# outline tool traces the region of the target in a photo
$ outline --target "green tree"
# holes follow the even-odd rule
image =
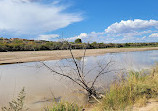
[[[82,40],[79,38],[75,40],[75,43],[82,43]]]

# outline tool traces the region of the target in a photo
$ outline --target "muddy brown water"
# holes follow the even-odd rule
[[[27,107],[29,107],[31,111],[37,111],[42,108],[51,104],[53,100],[52,99],[54,96],[56,99],[56,101],[63,100],[72,102],[76,102],[80,104],[85,104],[86,102],[86,98],[83,93],[84,93],[82,89],[78,86],[73,83],[69,80],[59,76],[55,75],[48,70],[41,62],[31,62],[29,63],[12,64],[6,65],[0,65],[0,107],[5,106],[7,106],[8,102],[17,97],[18,92],[24,87],[25,87],[26,93],[26,100],[25,102]],[[102,88],[108,86],[108,84],[112,82],[117,74],[123,70],[131,70],[129,69],[139,70],[149,68],[155,64],[158,60],[158,50],[154,50],[150,51],[130,52],[112,53],[108,53],[104,55],[99,56],[95,56],[85,57],[84,61],[85,63],[84,71],[86,74],[86,80],[91,81],[99,71],[99,68],[97,68],[98,64],[103,66],[110,60],[114,61],[114,64],[109,68],[113,70],[113,69],[118,70],[111,73],[108,73],[103,76],[97,81],[96,86],[102,86]],[[71,59],[61,59],[63,60],[59,60],[45,61],[45,63],[54,69],[61,72],[61,68],[64,72],[65,73],[69,73],[73,72],[72,66],[73,67],[75,66],[74,65]],[[76,58],[77,61],[82,63],[83,59],[84,58]]]

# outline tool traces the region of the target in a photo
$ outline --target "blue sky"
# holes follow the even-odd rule
[[[77,38],[81,38],[85,42],[92,42],[96,41],[97,42],[112,43],[135,42],[158,42],[158,6],[157,8],[158,0],[0,0],[0,30],[1,36],[9,38],[13,38],[20,37],[18,38],[36,39],[51,40],[55,41],[57,40],[64,39],[69,41],[73,41]]]

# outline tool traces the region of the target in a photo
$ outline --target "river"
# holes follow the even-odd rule
[[[8,105],[7,104],[7,103],[17,96],[18,92],[24,87],[25,87],[26,97],[26,104],[32,111],[37,110],[37,111],[43,107],[49,105],[51,100],[54,96],[59,99],[61,98],[67,101],[76,101],[81,102],[84,98],[86,101],[85,96],[82,95],[82,89],[78,86],[77,86],[69,80],[63,77],[56,75],[49,70],[44,66],[42,62],[31,62],[29,63],[25,63],[5,65],[0,65],[0,107]],[[138,71],[143,69],[147,69],[151,67],[158,62],[158,50],[153,50],[149,51],[128,52],[112,53],[108,53],[103,55],[97,56],[91,56],[83,58],[76,58],[77,62],[82,64],[84,60],[84,72],[86,75],[86,80],[91,81],[92,81],[101,68],[97,67],[98,66],[103,66],[110,61],[112,61],[112,65],[111,65],[109,70],[113,70],[113,72],[107,73],[103,76],[97,81],[97,85],[99,85],[103,87],[107,87],[109,83],[111,83],[120,72],[127,70],[134,70]],[[64,71],[64,73],[68,73],[73,74],[76,72],[73,73],[75,66],[71,59],[64,59],[60,60],[56,60],[48,61],[43,62],[55,70],[60,72]]]

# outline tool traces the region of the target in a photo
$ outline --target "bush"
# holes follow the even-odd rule
[[[73,103],[63,102],[58,102],[60,103],[55,102],[52,107],[47,107],[43,109],[46,111],[83,111],[83,108],[78,106],[79,105],[77,105]]]
[[[26,111],[29,109],[25,109],[24,107],[25,93],[24,87],[19,94],[16,100],[14,100],[10,102],[9,103],[9,107],[2,107],[2,111]]]

